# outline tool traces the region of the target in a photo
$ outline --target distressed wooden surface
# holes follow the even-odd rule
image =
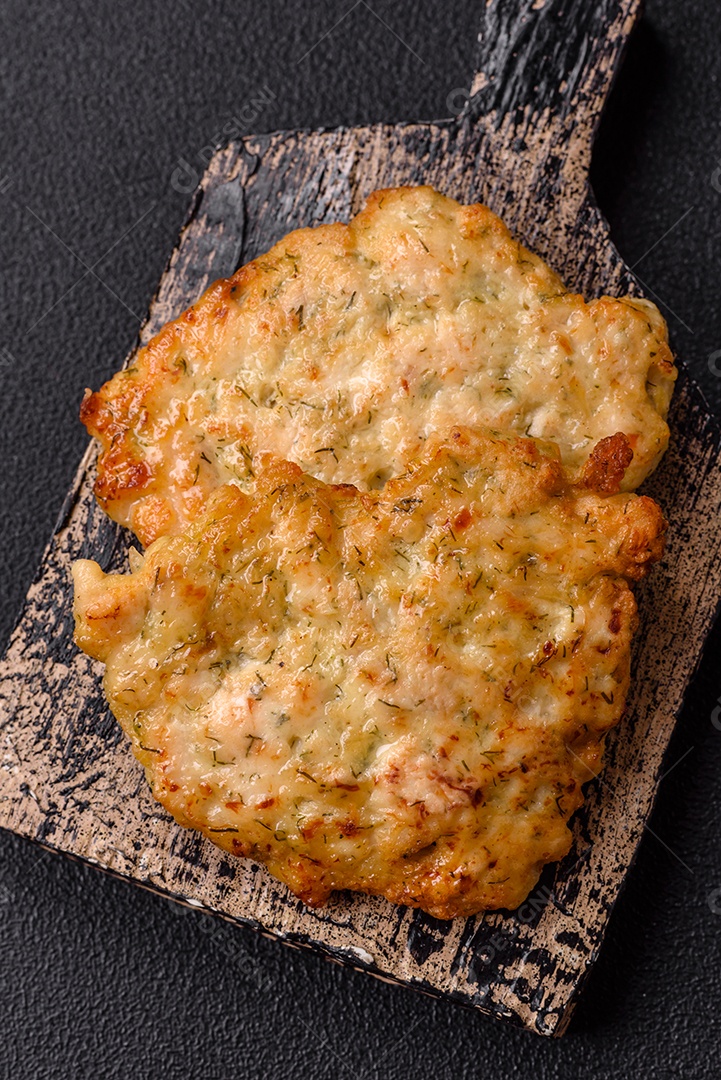
[[[73,646],[69,566],[75,558],[96,558],[105,569],[124,568],[129,536],[100,512],[92,496],[95,451],[86,453],[0,671],[0,722],[4,739],[0,780],[0,825],[137,882],[380,975],[515,1020],[544,1035],[562,1032],[585,975],[597,954],[611,910],[650,812],[665,749],[721,594],[721,539],[717,527],[721,498],[721,438],[698,393],[683,370],[670,417],[674,436],[670,451],[645,490],[660,501],[672,523],[667,556],[639,593],[643,627],[636,646],[634,688],[627,716],[609,740],[606,769],[589,787],[586,804],[574,820],[574,848],[560,865],[548,868],[528,901],[516,913],[499,913],[446,923],[374,898],[337,895],[323,911],[309,911],[257,865],[225,855],[200,837],[180,829],[150,797],[143,775],[102,698],[99,666]],[[574,3],[496,0],[484,7],[475,95],[458,121],[433,125],[379,126],[321,132],[292,132],[247,139],[217,152],[210,165],[141,334],[144,340],[194,300],[210,281],[264,251],[293,227],[348,218],[375,187],[405,183],[428,183],[463,201],[485,201],[574,288],[588,296],[639,290],[614,248],[586,185],[591,138],[624,41],[636,14],[637,0]]]

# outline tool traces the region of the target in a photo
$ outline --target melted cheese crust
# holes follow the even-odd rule
[[[629,683],[629,650],[637,612],[628,581],[638,579],[661,553],[665,523],[655,502],[632,494],[600,495],[572,485],[555,449],[535,442],[455,429],[443,443],[431,439],[405,473],[373,493],[326,485],[287,462],[269,463],[246,494],[233,484],[216,491],[205,511],[184,534],[160,539],[142,556],[134,552],[132,574],[106,576],[93,561],[75,564],[77,643],[106,664],[105,690],[158,799],[182,825],[196,828],[226,850],[261,861],[307,903],[321,904],[335,888],[364,891],[447,918],[522,903],[546,862],[561,858],[570,846],[569,818],[583,801],[581,785],[600,769],[604,735],[621,717]]]
[[[676,374],[663,320],[655,305],[643,300],[601,298],[590,303],[565,289],[560,279],[537,257],[518,244],[501,221],[483,205],[463,206],[425,186],[376,192],[353,221],[293,232],[265,255],[209,289],[196,305],[162,330],[126,369],[82,403],[82,419],[103,447],[95,493],[110,516],[133,529],[143,544],[183,528],[196,517],[210,493],[224,483],[251,484],[261,450],[299,464],[305,472],[329,483],[349,483],[372,490],[399,473],[428,436],[456,425],[493,428],[557,442],[564,463],[579,473],[595,443],[619,431],[625,433],[635,453],[623,485],[633,491],[656,464],[669,441],[665,418]]]

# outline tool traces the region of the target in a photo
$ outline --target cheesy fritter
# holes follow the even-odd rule
[[[599,444],[582,482],[573,484],[555,448],[535,441],[457,428],[425,443],[421,455],[379,491],[362,492],[350,486],[329,486],[286,461],[265,461],[246,493],[233,484],[220,487],[192,526],[133,555],[131,574],[106,576],[94,561],[76,563],[76,640],[82,649],[105,663],[106,694],[158,799],[182,825],[196,828],[227,851],[262,862],[308,904],[322,904],[334,889],[353,889],[419,907],[441,919],[520,904],[546,864],[569,850],[568,820],[583,801],[582,785],[600,769],[604,735],[621,717],[629,683],[629,651],[637,613],[629,582],[640,579],[662,551],[665,522],[654,501],[630,493],[600,494],[586,485],[616,490],[629,459],[627,440],[620,434]]]
[[[652,302],[604,297],[589,303],[567,289],[543,261],[516,242],[502,222],[484,205],[463,206],[427,187],[380,190],[348,225],[334,224],[293,232],[265,255],[212,286],[197,304],[163,329],[132,362],[97,393],[87,392],[80,415],[102,446],[96,492],[102,506],[116,520],[132,528],[144,545],[192,522],[213,490],[228,482],[251,487],[260,450],[296,463],[308,474],[329,483],[351,483],[362,490],[374,490],[402,471],[430,434],[448,432],[452,426],[487,427],[557,442],[568,469],[578,474],[598,440],[623,431],[634,452],[623,486],[633,491],[657,463],[668,442],[666,415],[676,373],[662,316]]]

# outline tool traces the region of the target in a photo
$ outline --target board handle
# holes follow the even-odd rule
[[[530,122],[535,116],[547,124],[555,122],[590,144],[627,40],[640,11],[641,0],[480,0],[484,7],[479,35],[476,74],[463,116],[469,120],[491,119],[497,128],[505,119],[518,118],[522,112]]]

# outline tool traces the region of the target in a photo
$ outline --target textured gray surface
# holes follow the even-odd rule
[[[582,1005],[564,1043],[549,1044],[461,1011],[369,980],[170,905],[1,836],[0,907],[3,966],[0,1071],[7,1076],[286,1076],[301,1070],[312,1076],[484,1076],[501,1069],[510,1076],[712,1076],[719,1031],[716,977],[721,945],[721,860],[717,840],[721,738],[711,719],[721,687],[714,660],[718,634],[676,732],[656,814]],[[63,14],[56,5],[6,3],[0,11],[0,177],[2,225],[0,345],[13,355],[1,369],[0,432],[4,444],[3,632],[6,637],[84,444],[82,430],[69,419],[85,383],[95,385],[118,364],[134,335],[137,322],[124,305],[141,315],[172,244],[188,198],[170,184],[180,156],[197,165],[201,148],[267,85],[276,97],[248,125],[258,131],[307,124],[422,118],[447,113],[449,92],[467,86],[473,58],[474,3],[445,3],[441,20],[430,3],[373,3],[373,12],[361,3],[300,63],[295,62],[353,6],[347,4],[176,5],[171,14],[135,5],[78,4]],[[721,310],[717,307],[721,133],[716,123],[721,97],[716,75],[720,17],[699,1],[650,0],[598,144],[596,185],[623,254],[667,305],[674,343],[721,414],[721,381],[709,371],[708,357],[721,347]],[[63,296],[96,260],[93,273]]]

